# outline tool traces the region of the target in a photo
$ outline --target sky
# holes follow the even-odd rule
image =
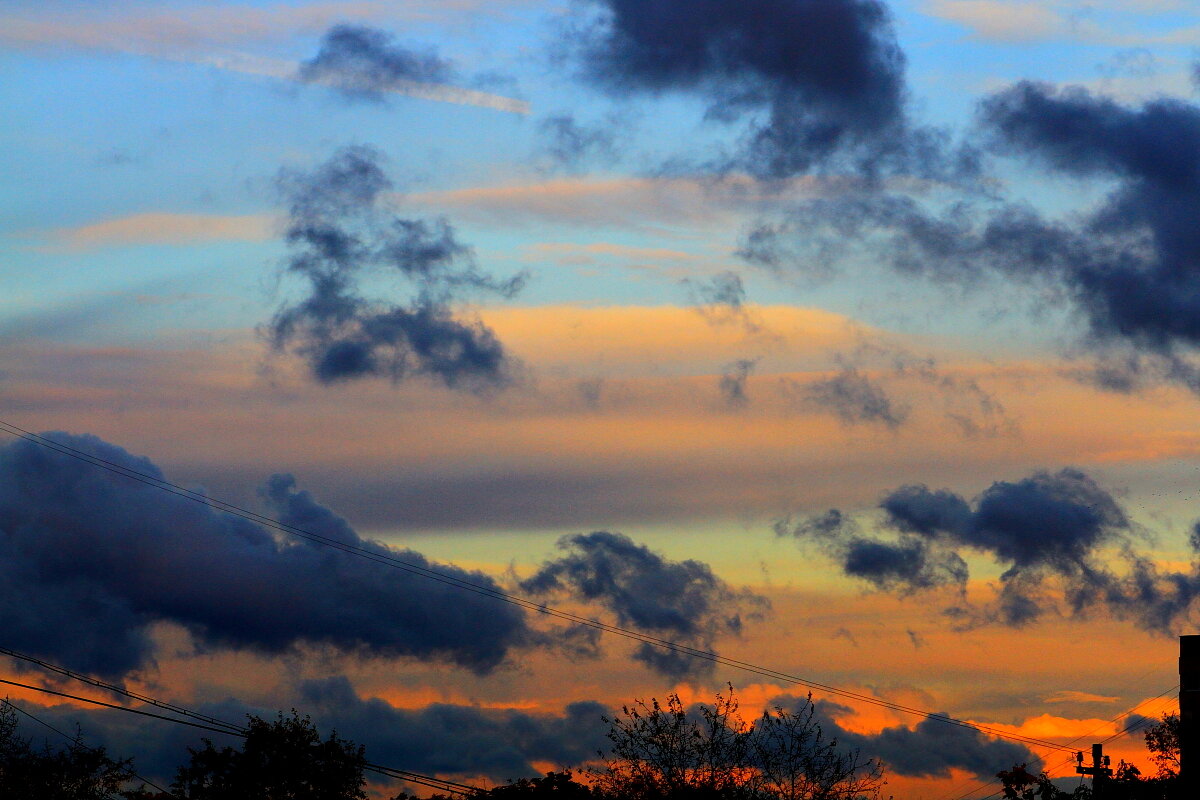
[[[1200,550],[1196,491],[1200,446],[1200,11],[1188,0],[560,0],[355,0],[247,2],[9,0],[0,6],[0,272],[0,420],[334,540],[662,638],[887,701],[1084,749],[1093,741],[1146,765],[1137,723],[1172,709],[1178,634],[1195,632]],[[601,715],[638,697],[709,701],[730,682],[749,711],[800,702],[807,690],[555,621],[291,537],[6,436],[0,458],[0,646],[229,717],[298,707],[395,767],[483,784],[586,763],[604,742]],[[884,764],[897,799],[986,797],[994,772],[1033,758],[1069,777],[1060,754],[817,692],[826,728]],[[196,737],[24,692],[13,697],[166,777]],[[5,676],[50,681],[12,660]]]

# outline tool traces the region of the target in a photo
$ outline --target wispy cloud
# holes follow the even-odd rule
[[[48,239],[48,249],[62,249],[74,251],[105,247],[114,247],[136,245],[183,245],[217,241],[260,241],[270,239],[274,234],[272,218],[267,215],[217,215],[159,212],[146,212],[73,227],[59,228],[39,235]]]
[[[332,3],[301,7],[277,6],[258,8],[235,6],[129,14],[87,14],[73,17],[0,15],[0,42],[16,47],[59,48],[97,50],[207,66],[231,72],[290,81],[302,80],[302,63],[245,52],[239,48],[263,41],[316,32],[344,19],[372,19],[401,16],[389,8],[394,4],[362,2],[354,3]],[[377,91],[429,100],[482,107],[520,114],[529,113],[528,102],[457,86],[428,81],[398,79],[385,86],[375,87]],[[339,87],[343,84],[330,75],[310,74],[303,77],[303,82]],[[434,13],[433,4],[417,3],[409,14]],[[483,5],[472,0],[463,0],[447,4],[459,9]]]

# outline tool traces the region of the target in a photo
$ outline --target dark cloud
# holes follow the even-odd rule
[[[351,97],[379,100],[386,91],[403,87],[411,82],[444,83],[455,77],[451,64],[438,56],[432,48],[421,51],[407,48],[395,42],[394,37],[383,31],[360,25],[337,25],[326,31],[317,55],[301,64],[298,75],[301,80],[334,86]]]
[[[290,537],[21,440],[0,449],[0,618],[8,646],[78,669],[113,676],[148,666],[155,651],[149,628],[166,621],[186,627],[199,645],[280,654],[304,643],[367,656],[447,661],[481,673],[489,671],[531,636],[521,611],[333,549]],[[414,551],[392,549],[359,537],[345,521],[296,488],[290,476],[274,476],[262,491],[270,513],[322,536],[492,588],[500,588],[486,575],[432,563]],[[152,463],[94,437],[52,433],[46,437],[106,460],[158,477],[163,473]]]
[[[540,774],[534,762],[568,766],[583,764],[607,743],[602,717],[611,715],[611,710],[592,700],[569,704],[559,714],[437,703],[418,709],[399,709],[382,700],[360,696],[345,677],[301,682],[290,690],[288,702],[311,717],[323,736],[334,730],[341,736],[365,747],[368,761],[429,774],[488,777],[497,782]],[[218,746],[237,743],[235,738],[202,732],[117,711],[58,706],[37,711],[38,715],[63,730],[73,730],[78,722],[88,746],[104,745],[111,754],[134,758],[138,773],[169,782],[178,766],[188,758],[187,747],[198,748],[206,735]],[[235,724],[244,724],[248,713],[272,720],[278,709],[253,706],[232,700],[203,704],[195,710]],[[40,736],[43,732],[30,729],[23,733]]]
[[[728,0],[672,0],[649,3],[638,0],[588,0],[596,14],[577,31],[579,55],[587,78],[615,94],[681,92],[700,96],[707,105],[707,118],[727,122],[749,119],[739,151],[726,166],[767,178],[786,178],[830,164],[834,158],[876,171],[884,166],[918,172],[935,161],[944,162],[945,140],[935,132],[912,130],[905,121],[905,58],[897,43],[889,10],[880,0],[766,0],[752,4]]]
[[[988,279],[1019,280],[1071,305],[1087,324],[1092,344],[1103,350],[1131,348],[1134,356],[1105,364],[1092,376],[1095,384],[1128,391],[1147,379],[1176,381],[1200,392],[1200,370],[1193,356],[1200,341],[1200,227],[1193,222],[1200,216],[1200,105],[1165,97],[1131,106],[1077,87],[1061,89],[1024,81],[986,98],[980,105],[979,124],[993,154],[1027,161],[1049,178],[1088,181],[1106,189],[1104,200],[1091,210],[1057,218],[998,193],[905,195],[870,186],[795,206],[756,226],[746,237],[740,252],[748,261],[777,270],[804,270],[813,262],[821,269],[853,252],[867,252],[900,272],[975,286]]]
[[[864,535],[856,521],[836,510],[818,516],[776,523],[775,533],[814,543],[837,561],[846,574],[863,579],[880,589],[904,594],[949,585],[964,593],[969,574],[962,552],[987,555],[1004,569],[991,602],[981,607],[968,606],[964,598],[946,611],[963,625],[997,622],[1012,626],[1028,625],[1052,610],[1080,616],[1101,608],[1120,618],[1132,619],[1148,631],[1171,632],[1189,621],[1194,601],[1200,594],[1200,565],[1187,572],[1163,571],[1134,547],[1139,534],[1117,501],[1091,478],[1078,470],[1065,469],[1056,473],[1040,472],[1016,482],[996,482],[971,503],[954,492],[909,484],[891,492],[880,501],[885,525],[897,532],[894,538]]]
[[[1015,570],[1047,565],[1060,571],[1081,570],[1097,548],[1121,540],[1130,529],[1129,521],[1113,497],[1088,476],[1077,470],[1065,469],[1055,474],[1041,472],[1018,482],[995,482],[978,499],[972,512],[964,499],[947,490],[932,492],[923,486],[905,486],[888,495],[881,503],[890,523],[902,531],[911,531],[930,538],[944,536],[952,543],[991,553]]]
[[[555,166],[573,168],[596,162],[611,163],[617,156],[616,142],[618,137],[615,121],[609,120],[601,124],[584,125],[578,122],[571,114],[549,116],[539,123],[539,132],[541,139],[540,152],[548,156]]]
[[[432,774],[484,775],[499,780],[539,775],[532,762],[550,762],[557,765],[576,765],[588,761],[607,742],[602,718],[612,712],[594,701],[577,702],[566,706],[562,715],[530,713],[511,709],[493,709],[437,703],[417,710],[398,709],[382,700],[359,697],[345,677],[307,682],[300,687],[302,706],[327,724],[366,747],[370,760]]]
[[[723,400],[729,408],[743,408],[750,402],[745,388],[749,378],[757,363],[757,359],[740,359],[727,366],[718,383],[718,387]]]
[[[380,166],[381,155],[369,148],[349,146],[309,173],[287,172],[280,176],[280,186],[290,205],[286,238],[292,252],[287,270],[308,280],[308,296],[280,309],[264,331],[276,351],[290,350],[304,357],[317,380],[328,383],[379,375],[398,382],[412,375],[426,375],[452,388],[482,392],[511,381],[513,364],[499,340],[479,322],[456,315],[451,303],[464,292],[484,292],[510,297],[522,288],[524,275],[501,282],[478,270],[470,248],[462,244],[446,220],[404,219],[385,213],[382,194],[392,186]],[[413,291],[405,303],[368,299],[359,294],[359,282],[370,273],[399,279]]]
[[[671,561],[621,534],[600,531],[563,537],[558,544],[567,554],[544,563],[537,572],[519,583],[523,591],[536,595],[569,594],[586,601],[600,604],[615,615],[619,624],[671,639],[685,646],[711,651],[716,636],[740,633],[745,620],[759,617],[767,608],[767,600],[746,590],[736,591],[719,579],[707,564],[693,560]],[[704,673],[712,664],[677,651],[643,645],[634,656],[671,678]]]
[[[855,521],[835,508],[822,514],[778,522],[774,527],[776,535],[814,542],[839,563],[845,574],[868,581],[878,589],[905,593],[947,585],[964,586],[968,576],[967,564],[956,553],[935,551],[927,541],[915,536],[903,536],[897,541],[879,540],[863,535]]]
[[[892,429],[899,428],[908,418],[908,410],[894,402],[882,386],[850,364],[842,363],[837,374],[829,378],[815,381],[802,388],[804,403],[821,410],[832,413],[847,425],[868,424],[881,424]]]
[[[926,486],[904,486],[890,493],[881,501],[880,506],[887,514],[889,523],[901,531],[920,534],[926,537],[933,537],[942,531],[967,529],[972,513],[968,503],[958,495],[947,490],[930,491]]]
[[[345,677],[300,682],[289,691],[289,702],[311,718],[323,736],[334,730],[342,737],[364,746],[368,761],[429,774],[456,776],[485,776],[496,781],[537,775],[535,764],[548,763],[561,767],[579,767],[595,759],[596,752],[609,749],[603,717],[613,717],[612,710],[594,701],[572,702],[559,714],[436,703],[419,709],[399,709],[380,699],[362,697]],[[960,769],[985,778],[1016,763],[1040,764],[1036,756],[1019,744],[987,737],[977,730],[925,719],[912,728],[897,726],[869,735],[846,730],[836,720],[850,710],[829,701],[817,701],[814,716],[826,741],[837,740],[839,752],[858,750],[863,758],[882,758],[889,773],[914,777],[946,777],[951,769]],[[87,745],[105,747],[111,754],[135,758],[135,768],[143,775],[168,781],[187,756],[187,747],[197,748],[206,735],[218,745],[237,743],[234,738],[206,733],[113,710],[56,706],[37,710],[38,716],[66,731],[78,725]],[[196,711],[239,724],[250,714],[272,720],[277,710],[227,700],[199,705]],[[808,700],[784,694],[771,700],[771,705],[802,713]],[[45,731],[24,729],[25,734],[41,737]]]
[[[950,777],[952,769],[967,771],[978,777],[991,779],[998,771],[1020,763],[1037,764],[1041,760],[1022,744],[990,737],[976,729],[923,718],[914,728],[899,726],[885,728],[877,734],[861,734],[844,729],[835,721],[836,717],[850,710],[829,701],[817,701],[817,717],[824,733],[837,740],[841,747],[852,750],[857,749],[863,756],[880,759],[891,774],[913,777]],[[785,696],[772,702],[787,708],[804,701]]]
[[[1040,166],[1068,176],[1113,180],[1117,183],[1100,208],[1069,230],[1069,239],[1078,246],[1061,253],[1059,267],[1098,334],[1127,338],[1152,349],[1166,350],[1177,344],[1200,344],[1200,229],[1194,222],[1200,215],[1200,107],[1178,100],[1158,99],[1133,108],[1078,88],[1058,90],[1045,85],[1023,82],[983,101],[981,116],[1002,151],[1034,160]],[[1044,226],[1029,224],[1022,234],[1041,237]]]

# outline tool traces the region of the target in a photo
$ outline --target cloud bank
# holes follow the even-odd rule
[[[950,586],[959,598],[945,612],[964,626],[994,622],[1017,627],[1033,623],[1049,612],[1082,617],[1101,608],[1118,617],[1131,619],[1147,630],[1171,634],[1191,619],[1194,599],[1200,595],[1200,570],[1195,563],[1189,572],[1162,570],[1136,548],[1139,533],[1116,499],[1084,472],[1067,468],[1054,473],[1040,472],[1018,481],[995,482],[972,502],[949,490],[932,490],[922,485],[905,485],[886,494],[879,504],[892,537],[864,533],[856,519],[835,509],[818,516],[777,523],[776,533],[816,545],[837,562],[844,573],[867,582],[877,589],[903,595]],[[966,594],[970,573],[965,556],[984,554],[1004,569],[992,600],[980,607],[969,604]],[[1200,550],[1200,523],[1192,537],[1193,550]]]
[[[81,670],[113,677],[149,666],[154,658],[153,625],[165,621],[185,627],[199,645],[280,655],[302,645],[322,646],[350,655],[443,661],[485,674],[530,638],[525,618],[518,610],[333,549],[276,534],[258,525],[20,440],[0,449],[0,621],[8,646]],[[416,551],[393,549],[361,538],[345,521],[297,488],[291,476],[275,475],[262,490],[263,501],[281,521],[365,550],[443,572],[455,578],[499,589],[489,576],[431,562]],[[48,438],[116,464],[163,479],[155,464],[92,436],[50,433]]]

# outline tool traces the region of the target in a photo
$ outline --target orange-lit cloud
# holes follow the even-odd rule
[[[263,241],[275,236],[273,220],[263,215],[230,216],[174,213],[145,213],[93,223],[79,227],[59,229],[49,233],[54,247],[75,250],[128,245],[186,245],[217,241]]]

